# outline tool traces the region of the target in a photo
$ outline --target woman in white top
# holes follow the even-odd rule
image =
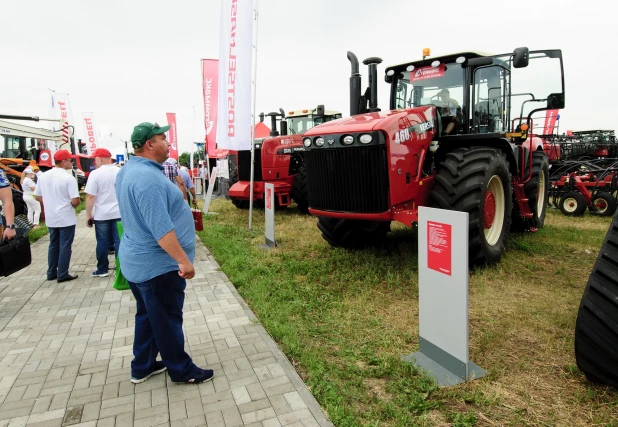
[[[41,206],[39,202],[33,198],[33,194],[36,187],[34,180],[35,175],[33,170],[31,167],[27,167],[24,171],[25,177],[22,182],[23,198],[28,208],[28,221],[35,225],[33,228],[39,228],[39,220],[41,212]]]

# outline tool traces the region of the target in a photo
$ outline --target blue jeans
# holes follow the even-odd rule
[[[171,271],[147,281],[139,283],[129,282],[131,290],[136,300],[137,310],[135,317],[135,336],[133,346],[134,358],[131,363],[131,375],[136,378],[142,378],[154,370],[156,355],[160,352],[163,363],[167,367],[171,380],[175,382],[183,382],[196,377],[202,372],[193,362],[191,358],[184,350],[184,334],[182,329],[183,317],[184,291],[186,287],[186,281],[178,275],[178,271]]]
[[[72,250],[72,245],[75,234],[75,225],[66,227],[49,227],[50,242],[48,250],[48,263],[47,280],[53,280],[54,278],[63,279],[69,276],[69,267]]]
[[[96,245],[97,273],[107,273],[109,269],[108,251],[109,251],[110,244],[113,240],[115,256],[118,256],[118,250],[120,242],[120,239],[118,234],[117,223],[121,219],[113,219],[111,220],[95,220],[95,234],[97,243]]]

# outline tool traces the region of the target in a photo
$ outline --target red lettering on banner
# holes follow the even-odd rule
[[[452,272],[452,242],[451,225],[427,221],[427,252],[428,268],[450,276]]]
[[[235,40],[237,5],[237,0],[232,0],[230,19],[231,23],[228,65],[228,84],[231,86],[228,90],[228,136],[234,137],[235,133],[235,114],[234,110],[235,90],[235,82],[236,60],[235,50],[236,46]]]

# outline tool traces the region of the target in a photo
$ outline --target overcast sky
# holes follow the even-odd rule
[[[618,121],[618,99],[615,81],[618,62],[612,45],[618,40],[618,3],[605,0],[569,1],[526,0],[503,2],[497,0],[421,2],[408,0],[361,1],[357,0],[259,0],[257,96],[257,113],[313,107],[321,104],[349,115],[348,82],[350,67],[345,54],[350,49],[361,59],[377,55],[385,61],[378,67],[380,108],[388,110],[387,86],[383,79],[385,66],[420,59],[423,47],[429,47],[433,56],[460,51],[511,52],[515,47],[528,46],[531,50],[557,48],[563,51],[565,67],[566,107],[561,113],[560,130],[616,129]],[[166,123],[165,112],[176,112],[180,151],[189,151],[192,141],[202,141],[204,132],[200,58],[218,58],[220,7],[219,0],[104,0],[67,0],[60,2],[45,0],[3,0],[0,7],[0,64],[0,113],[47,117],[49,113],[49,89],[70,94],[74,119],[79,120],[82,112],[92,110],[98,129],[114,135],[108,146],[115,153],[123,152],[119,141],[129,139],[133,126],[142,121]],[[364,88],[367,81],[367,69],[361,64]],[[83,130],[78,127],[77,136],[82,138]]]

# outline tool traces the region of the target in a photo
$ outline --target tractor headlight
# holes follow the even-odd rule
[[[311,145],[311,140],[310,138],[307,138],[303,139],[303,145],[306,147],[310,147]]]
[[[368,144],[372,142],[373,138],[371,134],[361,134],[359,138],[360,143],[364,144]]]
[[[324,139],[323,137],[319,137],[315,139],[315,145],[319,147],[322,147],[324,144]]]
[[[346,145],[350,145],[353,144],[354,140],[354,137],[351,135],[344,135],[341,140],[342,144]]]

